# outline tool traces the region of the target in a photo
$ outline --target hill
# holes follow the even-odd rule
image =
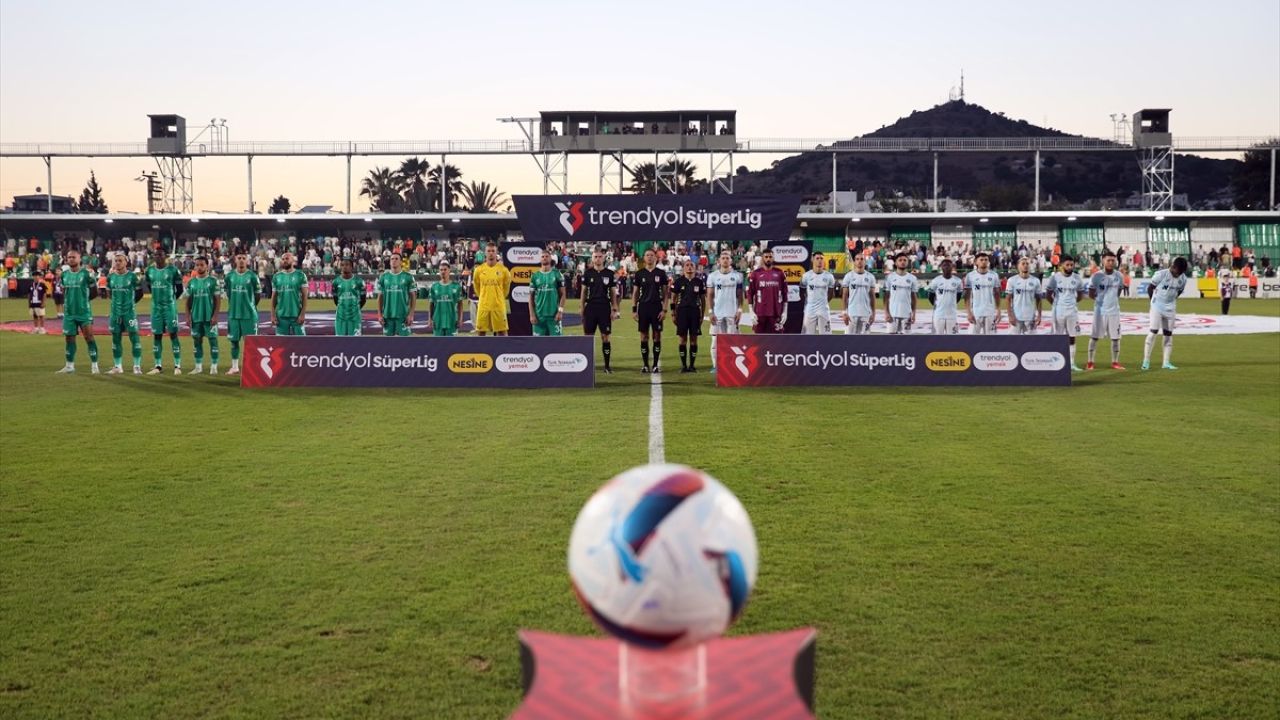
[[[1141,173],[1134,153],[1043,152],[1041,174],[1042,204],[1052,197],[1054,205],[1109,198],[1119,202],[1141,189]],[[1065,132],[1014,119],[965,101],[952,101],[924,111],[917,111],[862,137],[879,138],[910,137],[994,137],[1071,136]],[[972,199],[1010,185],[1024,188],[1028,203],[1034,186],[1034,161],[1031,153],[956,153],[941,154],[939,169],[940,196]],[[838,160],[839,190],[874,191],[880,196],[898,193],[917,198],[931,198],[932,158],[928,153],[901,153],[842,154]],[[807,154],[777,160],[770,169],[740,173],[733,179],[736,192],[787,192],[824,196],[831,190],[831,161],[827,155]],[[1232,174],[1242,163],[1236,159],[1218,160],[1189,155],[1176,156],[1176,192],[1186,193],[1192,206],[1207,204],[1228,194]]]

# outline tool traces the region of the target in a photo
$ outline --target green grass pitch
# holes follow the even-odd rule
[[[529,392],[345,390],[240,391],[234,377],[90,377],[83,345],[76,376],[54,376],[63,361],[60,337],[0,334],[0,717],[502,717],[520,701],[517,629],[594,634],[572,596],[564,563],[570,527],[583,501],[609,476],[646,460],[649,383],[639,372],[637,334],[625,317],[614,340],[616,373],[590,391]],[[1123,339],[1124,374],[1103,369],[1052,389],[717,389],[710,374],[678,375],[677,341],[670,333],[664,343],[666,458],[705,469],[737,492],[754,520],[762,552],[759,582],[735,635],[812,625],[819,630],[817,711],[824,718],[1276,718],[1280,712],[1280,335],[1178,336],[1174,359],[1181,371],[1140,373],[1141,337]],[[1234,313],[1279,315],[1279,302],[1236,300]],[[0,321],[25,317],[24,303],[5,301]],[[1182,301],[1181,312],[1214,312],[1214,301]],[[109,337],[99,337],[104,369],[109,365]]]

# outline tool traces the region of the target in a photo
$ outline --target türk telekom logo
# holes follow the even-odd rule
[[[730,349],[734,355],[733,364],[744,380],[749,378],[753,372],[757,369],[759,364],[758,353],[759,348],[755,346],[744,348],[736,346],[731,346]]]
[[[582,208],[585,203],[581,201],[570,204],[558,202],[554,203],[561,212],[559,218],[559,222],[569,235],[571,236],[581,227],[585,220],[582,212]]]
[[[285,347],[276,348],[269,347],[258,349],[260,356],[259,367],[267,379],[273,379],[275,372],[284,367],[284,357]]]

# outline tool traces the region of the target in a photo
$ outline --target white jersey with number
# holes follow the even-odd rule
[[[1036,300],[1039,296],[1041,284],[1039,279],[1029,275],[1025,278],[1020,275],[1016,275],[1008,279],[1006,286],[1006,292],[1012,300],[1011,304],[1015,319],[1021,322],[1029,322],[1035,320],[1036,310]]]
[[[802,284],[806,292],[806,299],[803,313],[807,316],[821,314],[825,315],[829,313],[829,292],[836,287],[836,280],[830,272],[808,270],[802,277]]]
[[[1079,293],[1084,289],[1084,280],[1076,273],[1066,275],[1060,272],[1055,272],[1049,279],[1045,288],[1046,293],[1053,292],[1053,314],[1057,317],[1063,317],[1077,313]]]
[[[983,273],[975,270],[968,273],[965,279],[965,285],[970,293],[969,308],[975,317],[994,317],[997,313],[997,304],[996,300],[1000,287],[1000,279],[996,273],[990,271]]]
[[[738,298],[738,292],[743,286],[743,276],[733,269],[726,273],[718,269],[707,274],[707,286],[712,295],[712,312],[718,318],[726,317],[731,319],[737,313],[740,306]]]
[[[963,282],[959,277],[954,275],[949,278],[939,275],[932,279],[928,288],[934,295],[934,302],[933,317],[940,319],[950,319],[954,320],[957,316],[957,301],[963,291]]]
[[[899,319],[909,319],[912,313],[912,300],[919,288],[919,282],[915,275],[908,273],[900,274],[895,271],[888,274],[885,279],[885,293],[888,297],[887,304],[891,317]]]
[[[854,318],[864,318],[871,316],[871,300],[876,290],[876,281],[873,274],[865,271],[861,272],[851,271],[844,275],[841,285],[848,291],[848,314]]]
[[[1155,289],[1151,297],[1150,308],[1152,313],[1157,313],[1161,315],[1176,315],[1177,300],[1187,285],[1187,278],[1186,274],[1176,277],[1167,269],[1161,269],[1150,280]]]

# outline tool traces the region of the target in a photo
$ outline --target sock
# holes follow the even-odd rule
[[[646,340],[641,340],[641,351],[643,363],[643,367],[649,367],[649,342]]]
[[[240,351],[240,343],[238,339],[230,339],[230,355],[234,364],[239,359]],[[607,358],[607,351],[606,356]]]
[[[1094,363],[1095,359],[1097,343],[1097,339],[1091,338],[1089,342],[1087,354],[1088,362],[1090,363]]]
[[[193,347],[195,367],[199,368],[202,364],[203,360],[203,346],[204,344],[202,339],[197,337],[193,337]]]
[[[690,347],[689,354],[689,368],[694,369],[696,364],[696,360],[698,347],[696,343],[692,343]]]
[[[1145,341],[1144,345],[1143,364],[1149,364],[1151,354],[1156,338],[1156,333],[1149,333]]]
[[[131,346],[131,353],[134,365],[139,366],[141,362],[142,350],[140,336],[136,331],[129,334]]]
[[[688,366],[687,359],[688,354],[687,345],[682,342],[679,346],[678,350],[681,362],[682,369],[687,369]]]
[[[1070,364],[1075,367],[1076,363],[1076,346],[1073,341],[1069,346],[1069,350]]]
[[[602,350],[605,369],[610,367],[611,353],[611,341],[604,341],[602,344]]]
[[[122,335],[118,332],[114,332],[111,334],[112,340],[111,344],[113,363],[117,366],[121,365],[122,353]]]
[[[98,349],[96,340],[92,339],[88,339],[87,341],[89,357],[90,357],[92,363],[97,363],[98,359]]]
[[[656,339],[653,343],[653,366],[658,368],[661,349],[661,341]]]
[[[1111,349],[1112,363],[1118,363],[1120,355],[1120,341],[1112,339],[1111,344]]]
[[[153,357],[155,367],[161,367],[162,354],[163,334],[153,334]]]
[[[70,342],[66,342],[64,356],[67,364],[73,364],[75,360],[77,352],[77,347],[73,336]]]
[[[1164,337],[1163,352],[1163,364],[1167,365],[1170,364],[1173,344],[1173,338],[1170,334]]]
[[[175,368],[180,367],[181,353],[179,337],[177,333],[171,333],[170,336],[172,348],[172,352]]]
[[[210,346],[210,351],[211,367],[216,367],[219,361],[219,344],[217,336],[215,335],[208,339]]]

